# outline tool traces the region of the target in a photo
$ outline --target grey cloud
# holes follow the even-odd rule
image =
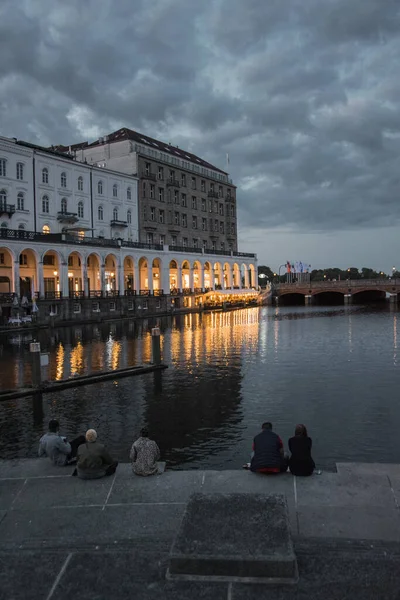
[[[307,0],[205,0],[197,3],[184,0],[127,0],[79,1],[44,0],[37,2],[3,0],[0,9],[0,133],[48,145],[52,143],[73,143],[87,138],[87,132],[99,129],[104,133],[122,126],[138,129],[184,147],[225,169],[225,155],[229,153],[231,174],[238,187],[240,226],[246,232],[249,227],[329,232],[392,225],[400,220],[399,186],[400,130],[400,85],[398,75],[398,57],[400,53],[399,5],[397,0]]]

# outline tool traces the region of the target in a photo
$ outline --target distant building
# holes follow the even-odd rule
[[[194,155],[179,148],[154,139],[126,128],[123,128],[92,143],[85,142],[71,146],[58,146],[57,150],[87,163],[137,176],[139,180],[138,200],[139,204],[139,233],[140,241],[150,243],[158,243],[185,248],[201,248],[219,251],[237,251],[237,223],[236,188],[225,172]]]

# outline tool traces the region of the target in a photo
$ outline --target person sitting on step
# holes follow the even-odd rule
[[[130,454],[130,458],[132,462],[132,467],[134,474],[142,476],[147,476],[159,474],[157,462],[160,457],[160,451],[156,442],[150,439],[149,438],[149,434],[147,428],[143,428],[140,433],[140,437],[133,443]]]
[[[96,479],[114,474],[119,463],[113,459],[103,444],[97,442],[97,432],[93,429],[89,429],[86,433],[86,442],[78,448],[77,461],[77,467],[73,475],[77,475],[80,479]]]
[[[85,436],[81,435],[70,442],[67,441],[67,438],[60,435],[60,426],[59,421],[55,419],[50,419],[48,426],[48,432],[41,437],[39,444],[38,456],[40,457],[47,456],[55,466],[65,466],[76,462],[77,451],[79,446],[85,443]]]
[[[306,427],[302,423],[295,426],[295,436],[290,438],[288,443],[291,454],[289,461],[289,469],[292,474],[298,476],[310,476],[316,467],[311,455],[312,443],[312,439],[308,436]]]
[[[284,453],[283,443],[281,439],[272,429],[272,425],[269,421],[262,424],[262,431],[254,438],[253,445],[253,452],[249,469],[253,472],[269,474],[283,473],[287,471],[288,463],[288,459]]]

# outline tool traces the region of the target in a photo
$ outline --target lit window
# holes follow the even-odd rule
[[[78,191],[83,191],[83,178],[84,177],[80,176],[78,178]]]
[[[103,183],[102,181],[98,181],[97,188],[99,196],[100,195],[104,194],[103,193]]]
[[[42,233],[45,234],[49,234],[50,232],[50,227],[48,225],[44,225],[42,229]]]
[[[67,177],[65,172],[64,172],[62,173],[61,174],[61,187],[66,188],[67,186]]]
[[[0,159],[0,176],[5,177],[6,175],[6,165],[7,161],[4,159]]]
[[[127,189],[127,200],[131,200],[132,196],[131,192],[131,188],[129,186]]]
[[[84,216],[84,206],[82,201],[81,200],[78,204],[78,216],[79,218],[83,218]]]
[[[45,213],[49,213],[49,197],[46,195],[44,195],[42,199],[42,212]]]
[[[61,201],[61,213],[67,213],[67,199],[65,198],[64,197]]]
[[[49,173],[47,168],[43,168],[42,171],[42,183],[47,184],[48,184],[49,180]]]
[[[16,178],[19,180],[23,180],[24,176],[24,167],[23,163],[17,163],[16,168]]]
[[[113,197],[117,198],[118,196],[118,188],[117,184],[114,184],[113,187]]]
[[[24,211],[24,194],[21,192],[19,192],[17,196],[17,209],[22,211],[23,209]]]

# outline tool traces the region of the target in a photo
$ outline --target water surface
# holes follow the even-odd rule
[[[145,423],[159,444],[164,458],[173,468],[237,468],[248,459],[252,439],[263,421],[270,420],[286,442],[298,421],[306,424],[313,439],[315,460],[323,467],[330,467],[337,461],[400,462],[399,426],[400,420],[397,309],[389,308],[351,307],[269,307],[240,310],[234,312],[184,315],[160,321],[164,358],[169,367],[163,374],[150,374],[70,389],[43,397],[43,403],[28,398],[0,403],[0,457],[5,458],[35,456],[39,439],[50,417],[59,418],[64,433],[71,438],[91,426],[97,429],[100,437],[120,460],[128,460],[129,447]],[[151,328],[157,321],[147,320],[64,328],[40,333],[41,349],[50,353],[49,378],[59,379],[98,370],[112,369],[151,360]],[[0,337],[0,387],[6,389],[21,386],[30,379],[29,346],[31,333],[14,333]]]

